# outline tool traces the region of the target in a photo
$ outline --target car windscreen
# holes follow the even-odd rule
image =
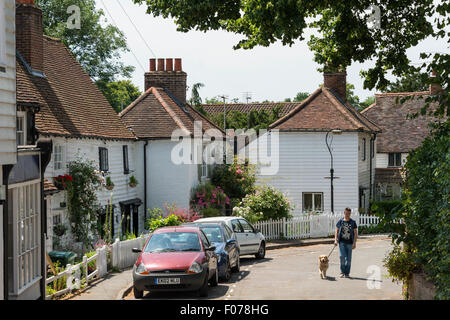
[[[201,251],[201,247],[199,239],[198,234],[194,232],[167,232],[163,233],[157,233],[152,235],[147,244],[145,248],[144,252],[148,253],[155,252],[174,252]]]
[[[224,242],[224,239],[223,239],[221,230],[219,226],[201,226],[202,231],[203,230],[207,237],[210,242]]]

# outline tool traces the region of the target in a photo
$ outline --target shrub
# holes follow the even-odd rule
[[[146,222],[146,228],[152,232],[157,229],[161,227],[170,226],[177,226],[181,224],[182,223],[178,216],[174,215],[176,214],[172,214],[166,217],[161,216],[157,217],[153,217],[149,218]]]
[[[242,201],[239,207],[235,207],[233,210],[233,215],[241,216],[245,218],[250,222],[254,222],[273,219],[274,220],[285,218],[291,218],[292,216],[290,213],[293,207],[282,192],[272,187],[266,186],[258,187],[256,192],[253,194],[247,195]]]
[[[403,201],[405,213],[401,217],[404,223],[404,227],[394,239],[397,244],[403,243],[409,250],[404,252],[413,263],[421,266],[424,272],[437,288],[435,299],[450,299],[450,261],[449,257],[450,241],[450,185],[447,181],[450,181],[450,121],[447,121],[438,125],[433,125],[431,136],[426,138],[418,148],[410,152],[406,164],[406,177]],[[393,273],[392,262],[388,259],[388,272]]]
[[[215,186],[208,182],[199,185],[194,189],[191,202],[191,208],[199,212],[202,216],[206,217],[213,216],[218,216],[223,214],[225,210],[225,205],[230,204],[230,200],[221,188],[220,186]]]
[[[184,208],[183,209],[179,208],[174,205],[168,206],[166,203],[165,208],[167,213],[166,216],[169,215],[173,215],[177,216],[179,220],[183,223],[188,222],[192,222],[203,217],[198,212],[192,209],[188,209]]]
[[[211,179],[212,184],[221,187],[226,195],[231,199],[239,199],[240,202],[246,195],[254,192],[256,179],[255,171],[256,167],[250,164],[239,164],[236,156],[232,164],[222,164],[215,167],[212,174]]]

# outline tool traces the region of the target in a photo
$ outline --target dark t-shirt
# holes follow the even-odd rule
[[[335,227],[340,228],[339,241],[344,243],[348,243],[352,244],[353,243],[354,233],[354,229],[358,227],[357,226],[355,221],[351,219],[348,221],[343,220],[345,219],[340,219]]]

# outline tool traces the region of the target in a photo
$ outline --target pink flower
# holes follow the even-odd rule
[[[230,204],[230,200],[227,196],[225,202],[227,203],[225,204]]]
[[[216,198],[216,194],[214,193],[211,195],[215,198]]]
[[[242,170],[238,169],[236,171],[237,174],[241,174],[244,172]]]

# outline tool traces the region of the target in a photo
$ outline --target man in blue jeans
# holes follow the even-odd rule
[[[358,231],[356,222],[350,218],[351,212],[351,208],[346,208],[344,212],[344,218],[339,220],[336,225],[335,238],[335,245],[339,244],[340,254],[340,268],[341,272],[340,277],[342,278],[344,277],[349,278],[350,271],[351,265],[352,254],[352,250],[356,248],[357,235],[357,231]]]

